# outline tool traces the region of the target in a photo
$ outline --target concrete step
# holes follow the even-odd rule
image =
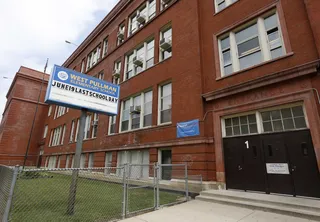
[[[303,218],[316,220],[320,221],[320,200],[294,197],[275,195],[270,195],[258,193],[243,192],[239,191],[221,190],[210,190],[201,192],[199,196],[195,199],[210,202],[221,203],[230,205],[241,206],[253,209],[258,209],[266,211],[276,212],[289,215],[292,215]]]

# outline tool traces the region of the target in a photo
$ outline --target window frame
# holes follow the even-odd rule
[[[158,114],[157,123],[159,125],[164,125],[171,124],[172,122],[172,105],[173,97],[173,93],[172,88],[173,90],[172,83],[173,82],[168,82],[164,83],[160,85],[159,84],[158,91],[158,107],[157,111],[158,109],[157,116]],[[162,99],[163,99],[161,95],[162,89],[165,86],[170,84],[171,86],[171,109],[170,107],[171,111],[171,121],[167,122],[161,122],[161,112],[165,110],[161,110],[161,105]]]
[[[222,11],[229,7],[238,1],[240,0],[224,0],[224,1],[226,5],[225,7],[219,10],[219,7],[218,0],[214,0],[215,9],[215,13],[221,12]]]
[[[132,50],[125,54],[125,69],[123,75],[123,81],[129,80],[130,79],[144,71],[151,68],[156,64],[154,64],[155,52],[155,47],[153,47],[153,66],[152,64],[149,68],[145,68],[147,67],[147,52],[148,52],[147,48],[149,43],[153,41],[155,45],[155,39],[152,35],[152,37],[150,37],[142,43],[137,46]],[[133,63],[133,61],[132,62],[132,66],[133,68],[129,70],[132,71],[132,76],[127,78],[128,68],[128,62],[131,55],[133,60],[136,57],[139,58],[141,57],[137,57],[137,53],[142,47],[143,49],[143,54],[142,67],[140,72],[137,72],[136,67]],[[149,58],[148,61],[150,60]]]
[[[48,130],[48,125],[45,125],[43,134],[43,138],[44,140],[47,136]]]
[[[121,101],[121,108],[119,126],[119,132],[122,133],[138,130],[152,127],[152,122],[150,126],[144,126],[144,102],[145,94],[152,92],[152,97],[151,103],[152,103],[151,107],[153,107],[153,91],[154,90],[150,89],[137,94],[136,94],[125,100]],[[140,117],[139,128],[132,129],[132,115],[134,115],[130,113],[130,107],[134,105],[134,98],[138,97],[139,95],[140,97],[140,107],[141,105]],[[124,102],[127,102],[125,101],[129,101],[129,113],[128,126],[128,130],[122,130],[123,114]],[[153,109],[151,109],[151,115],[153,115]]]
[[[159,44],[161,40],[165,38],[164,35],[167,31],[171,29],[171,34],[170,41],[171,39],[171,44],[173,43],[173,31],[172,24],[170,23],[161,28],[160,33],[159,42]],[[161,62],[171,58],[173,55],[172,44],[171,47],[171,49],[170,56],[166,57],[168,58],[163,58],[165,57],[164,54],[166,51],[163,51],[160,47],[160,43],[159,45],[159,62]]]
[[[306,111],[305,106],[302,102],[298,102],[296,103],[291,103],[278,106],[268,107],[270,108],[264,108],[252,111],[231,115],[221,117],[221,120],[222,138],[228,138],[245,136],[258,135],[262,134],[279,133],[302,130],[310,128]],[[281,131],[268,131],[266,132],[263,126],[263,122],[261,113],[279,110],[283,109],[290,108],[298,107],[301,106],[303,111],[305,120],[306,126],[305,128],[299,128],[286,130],[284,129]],[[251,114],[255,114],[256,118],[257,128],[257,133],[247,134],[240,135],[226,136],[226,131],[225,120],[231,118],[244,116],[251,115]]]
[[[103,40],[103,44],[102,57],[103,59],[108,53],[109,45],[109,41],[108,40],[109,36],[108,36]]]
[[[86,71],[90,70],[93,67],[100,61],[101,57],[101,43],[99,43],[97,47],[96,47],[91,51],[87,57],[87,64]]]
[[[243,71],[259,65],[265,62],[271,61],[279,58],[280,57],[285,56],[289,53],[287,52],[284,37],[282,33],[282,25],[279,18],[279,13],[277,9],[272,9],[251,19],[243,24],[234,28],[227,32],[218,36],[217,38],[218,50],[219,65],[220,77],[226,77],[232,75],[235,73]],[[247,67],[242,69],[241,70],[240,63],[240,59],[251,55],[257,51],[246,53],[248,54],[239,57],[238,48],[238,44],[236,40],[236,33],[237,33],[248,28],[256,23],[258,34],[259,46],[261,53],[261,62]],[[268,36],[267,34],[267,30],[264,23],[265,19],[273,15],[277,16],[276,17],[277,25],[279,33],[279,37],[282,49],[282,55],[277,57],[273,59],[271,55],[271,50],[269,46]],[[225,74],[224,67],[224,63],[221,42],[229,36],[230,53],[232,65],[232,72],[228,74]],[[246,42],[249,38],[243,41],[241,42]]]

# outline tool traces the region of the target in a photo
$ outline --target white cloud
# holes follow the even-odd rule
[[[48,72],[51,70],[52,64],[62,64],[74,50],[76,46],[68,45],[63,41],[68,40],[80,44],[92,30],[102,19],[99,15],[103,14],[106,15],[119,0],[29,0],[0,0],[0,27],[1,31],[0,40],[0,121],[6,101],[5,95],[11,84],[11,80],[2,79],[4,76],[13,78],[20,66],[23,65],[36,70],[43,71],[46,59],[50,58]]]

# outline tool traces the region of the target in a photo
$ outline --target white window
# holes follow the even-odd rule
[[[238,71],[245,69],[266,61],[282,56],[285,52],[277,15],[276,13],[270,13],[264,16],[252,21],[245,28],[239,29],[222,36],[219,40],[220,61],[222,77]]]
[[[87,66],[87,70],[88,70],[96,64],[100,59],[101,51],[101,47],[99,46],[93,50],[88,56]]]
[[[66,155],[66,163],[65,168],[69,168],[70,160],[70,155]]]
[[[149,92],[144,92],[139,95],[138,95],[127,100],[122,102],[121,122],[120,127],[120,132],[152,126],[152,91],[147,91]]]
[[[73,142],[75,127],[75,120],[72,120],[71,125],[71,127],[69,139],[69,143]]]
[[[53,136],[51,146],[55,146],[60,145],[61,137],[63,129],[63,127],[61,126],[58,127],[53,130]]]
[[[84,139],[88,139],[90,137],[91,123],[91,115],[87,115],[86,117],[85,124],[84,135]]]
[[[261,112],[261,114],[264,132],[275,132],[284,131],[307,128],[307,126],[304,113],[303,108],[302,106],[294,106],[296,107],[285,108],[269,111]]]
[[[77,123],[76,131],[75,138],[75,143],[77,141],[79,134],[79,129],[80,121],[78,118]]]
[[[52,112],[52,105],[50,105],[48,111],[48,116],[50,116]]]
[[[147,41],[142,45],[139,46],[130,53],[126,55],[125,62],[125,71],[124,80],[130,79],[132,77],[136,75],[144,70],[153,66],[154,64],[154,39]]]
[[[56,164],[57,158],[56,156],[50,156],[49,159],[48,163],[48,167],[49,169],[53,169],[56,168]]]
[[[129,177],[137,179],[144,178],[146,179],[149,178],[149,168],[148,164],[150,164],[149,155],[149,150],[137,150],[133,151],[124,151],[118,152],[117,159],[117,167],[121,167],[125,164],[136,164],[136,166],[134,166],[133,170],[130,171]],[[117,170],[117,175],[121,175],[122,170]],[[143,163],[143,166],[138,166],[139,164],[142,165]]]
[[[215,4],[216,12],[218,12],[222,10],[232,4],[238,0],[215,0]]]
[[[105,175],[107,175],[111,173],[111,169],[110,167],[112,167],[112,152],[106,152],[105,157],[105,167],[109,167],[107,169],[105,169]]]
[[[98,125],[99,115],[96,113],[94,113],[93,117],[93,121],[92,126],[93,124],[92,131],[92,138],[96,138],[97,136]]]
[[[108,51],[108,37],[104,39],[103,44],[103,57],[107,55]]]
[[[65,126],[64,124],[63,129],[61,141],[61,143],[59,144],[63,145],[64,141],[65,134],[66,128],[66,124]]]
[[[80,72],[83,73],[85,68],[85,61],[84,59],[81,63],[81,68]]]
[[[119,27],[118,33],[117,36],[117,45],[119,45],[124,42],[125,29],[125,25],[123,24],[122,23]]]
[[[169,6],[172,1],[173,0],[161,0],[161,5],[160,9],[161,11]]]
[[[224,120],[225,130],[225,132],[226,136],[230,136],[245,135],[254,134],[258,133],[257,121],[256,120],[256,116],[253,112],[253,114],[241,116],[231,117],[233,118],[228,118]]]
[[[72,159],[71,168],[74,168],[75,156],[76,155],[72,155]]]
[[[172,85],[170,82],[169,84],[163,85],[159,87],[159,101],[158,108],[159,106],[158,120],[158,124],[169,123],[171,122],[171,117],[172,99]]]
[[[55,111],[54,119],[58,118],[66,113],[66,107],[60,106],[56,106]]]
[[[108,134],[111,135],[116,133],[116,116],[110,116],[109,119],[109,130]]]
[[[144,97],[143,102],[144,102],[143,109],[143,127],[153,126],[152,125],[152,105],[153,95],[152,91],[151,91],[144,93]]]
[[[122,120],[120,125],[121,125],[120,131],[122,132],[124,131],[128,131],[129,129],[130,110],[130,100],[127,100],[122,102],[122,111],[121,116]]]
[[[117,85],[120,84],[120,80],[121,66],[121,61],[116,61],[114,64],[114,71],[112,79],[112,83]]]
[[[94,77],[99,79],[102,80],[104,79],[104,74],[105,73],[101,72],[96,75]]]
[[[171,57],[172,55],[172,27],[170,26],[168,27],[166,27],[161,31],[160,36],[160,61],[164,60]]]
[[[80,161],[80,168],[85,168],[86,158],[86,154],[81,154]]]
[[[49,147],[53,145],[52,144],[53,134],[54,130],[51,130],[50,135],[49,146],[48,144]]]
[[[45,125],[43,136],[43,138],[46,138],[48,130],[48,125]]]
[[[94,166],[94,153],[90,153],[89,156],[88,164],[88,168],[93,168]]]
[[[245,135],[266,133],[275,132],[280,132],[307,128],[307,124],[304,112],[302,105],[286,105],[280,108],[272,108],[265,110],[254,111],[249,114],[235,116],[224,118],[222,122],[223,136],[226,137],[238,136]]]
[[[145,25],[148,21],[154,17],[155,17],[156,13],[156,0],[147,0],[145,4],[144,4],[135,12],[131,15],[129,19],[129,23],[128,36],[132,35],[135,32],[140,28]]]
[[[61,156],[57,156],[57,160],[58,158],[57,163],[57,168],[60,168]]]

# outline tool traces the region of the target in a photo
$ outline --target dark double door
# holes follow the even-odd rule
[[[227,189],[237,189],[249,191],[259,191],[269,193],[277,193],[302,196],[320,197],[320,177],[318,169],[314,150],[309,129],[301,131],[297,131],[281,133],[267,134],[229,138],[224,138],[224,148],[226,179]]]

